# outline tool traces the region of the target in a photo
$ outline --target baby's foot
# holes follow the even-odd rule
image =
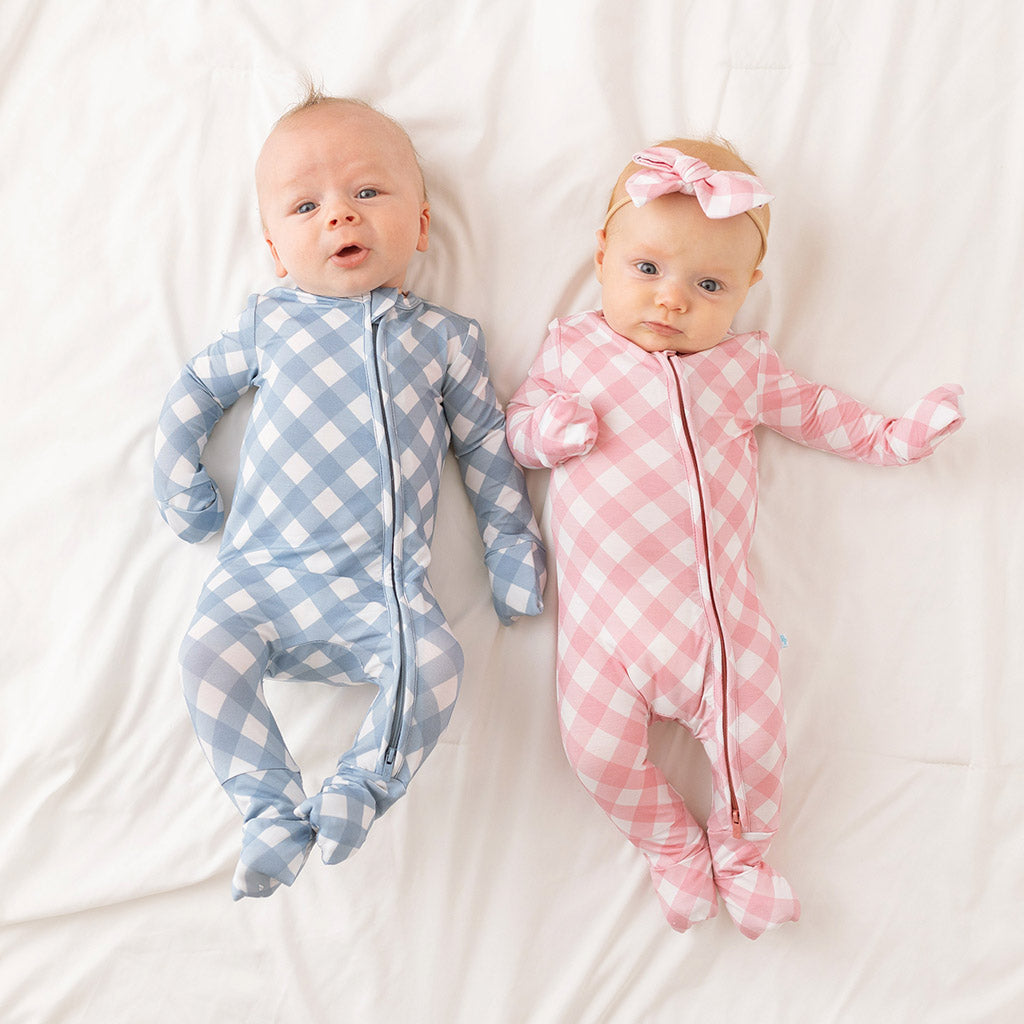
[[[327,864],[338,864],[361,846],[377,813],[376,803],[365,786],[357,782],[347,782],[336,778],[327,782],[319,793],[298,808],[298,813],[307,815],[316,836],[316,842],[320,849],[323,862]]]
[[[232,899],[269,896],[281,884],[292,885],[307,857],[314,839],[309,824],[295,809],[305,797],[298,773],[284,769],[269,769],[236,776],[224,783],[224,788],[244,817],[241,854],[232,880]]]
[[[756,939],[765,932],[787,922],[799,920],[800,905],[788,882],[770,867],[762,862],[759,866],[752,867],[736,875],[728,876],[717,876],[718,888],[730,916],[734,919],[742,934],[751,939]]]
[[[683,932],[693,925],[716,916],[718,907],[715,884],[712,871],[712,860],[707,840],[703,838],[695,850],[683,858],[665,866],[650,864],[650,870],[655,892],[668,922],[675,931]]]
[[[281,816],[272,807],[263,815],[246,821],[243,827],[242,848],[232,881],[232,897],[236,901],[244,897],[267,897],[282,884],[291,885],[304,864],[313,843],[313,835],[308,821],[295,816]]]
[[[727,910],[744,936],[754,939],[784,923],[798,921],[800,914],[800,904],[788,882],[763,861],[754,844],[731,838],[714,847],[714,862],[715,882]]]

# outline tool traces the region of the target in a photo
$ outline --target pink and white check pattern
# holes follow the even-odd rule
[[[625,189],[635,206],[639,207],[651,200],[673,192],[695,196],[706,216],[712,219],[725,219],[767,204],[774,198],[756,176],[740,172],[714,170],[703,161],[669,147],[651,147],[634,155],[633,162],[644,168],[627,178]]]
[[[715,349],[690,355],[646,352],[611,330],[598,312],[587,312],[556,321],[530,373],[507,407],[507,431],[511,449],[525,467],[552,467],[551,494],[559,586],[559,710],[566,752],[583,783],[617,826],[648,857],[656,891],[672,926],[680,929],[715,913],[714,888],[745,933],[752,936],[799,915],[799,904],[786,882],[762,862],[778,826],[785,745],[776,631],[762,608],[747,562],[756,509],[756,425],[763,424],[806,445],[874,464],[902,464],[922,458],[961,423],[957,387],[938,388],[898,419],[887,419],[834,389],[809,382],[784,368],[763,332],[730,336]],[[648,724],[655,718],[678,720],[701,740],[712,764],[713,800],[706,835],[660,770],[648,760]],[[742,837],[734,835],[733,810],[739,813]]]

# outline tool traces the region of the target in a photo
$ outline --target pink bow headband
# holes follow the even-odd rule
[[[652,147],[634,155],[633,162],[643,168],[628,178],[625,184],[627,195],[610,208],[604,222],[605,229],[613,214],[631,201],[637,209],[651,200],[667,194],[677,192],[696,197],[705,215],[711,219],[723,219],[742,214],[749,215],[761,235],[763,257],[767,244],[767,233],[761,209],[774,198],[756,176],[740,172],[714,170],[701,160],[669,147]]]

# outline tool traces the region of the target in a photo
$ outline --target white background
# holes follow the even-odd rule
[[[0,222],[3,232],[0,747],[0,1016],[5,1024],[465,1024],[668,1024],[754,1020],[766,1024],[965,1024],[1018,1021],[1024,1013],[1024,748],[1021,388],[1024,188],[1024,8],[1012,1],[504,0],[200,3],[6,0],[0,8]],[[182,362],[231,324],[249,293],[275,284],[256,214],[251,165],[271,123],[299,94],[307,70],[331,92],[364,96],[406,124],[422,157],[433,206],[431,249],[413,265],[412,289],[482,321],[498,396],[506,400],[527,371],[550,318],[599,304],[590,257],[610,187],[632,152],[665,136],[716,131],[733,141],[777,195],[765,273],[736,326],[764,326],[790,366],[896,415],[936,383],[963,383],[969,424],[929,461],[900,471],[859,467],[765,436],[755,567],[770,614],[791,642],[783,661],[790,748],[783,827],[771,857],[803,897],[803,919],[751,944],[725,916],[679,936],[663,922],[642,861],[583,792],[561,753],[553,704],[554,592],[544,616],[503,631],[492,614],[474,524],[452,464],[447,468],[431,578],[468,656],[460,706],[440,747],[352,861],[330,869],[312,857],[294,887],[263,901],[229,899],[240,825],[196,745],[179,688],[175,653],[217,546],[186,547],[159,520],[149,491],[155,415]],[[309,786],[318,782],[349,742],[369,695],[301,683],[267,688]],[[659,726],[658,756],[699,811],[707,804],[704,757],[686,738]],[[246,403],[215,434],[209,464],[230,491]],[[547,476],[534,473],[529,485],[542,516]]]

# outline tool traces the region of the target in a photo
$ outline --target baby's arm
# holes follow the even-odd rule
[[[513,396],[507,407],[507,437],[513,453],[521,464],[530,468],[552,468],[591,450],[598,436],[598,420],[589,402],[583,395],[565,390],[561,369],[558,327],[553,326],[526,379]]]
[[[470,320],[467,331],[454,341],[443,388],[443,406],[452,436],[452,444],[468,495],[472,501],[484,547],[494,606],[500,620],[508,626],[519,615],[538,615],[543,609],[542,597],[546,579],[546,555],[532,511],[523,473],[510,454],[505,437],[505,421],[490,382],[483,343],[478,325]]]
[[[934,389],[918,401],[901,417],[887,418],[838,390],[811,382],[784,368],[774,350],[765,344],[762,350],[760,368],[761,422],[785,436],[811,447],[870,464],[888,466],[911,464],[930,455],[941,441],[958,429],[965,420],[959,405],[963,389],[958,385],[944,385]]]
[[[217,487],[201,463],[201,456],[210,432],[228,407],[251,387],[257,371],[251,335],[255,300],[251,300],[235,329],[224,333],[218,341],[188,362],[167,395],[158,423],[155,447],[154,489],[162,517],[181,538],[192,543],[203,541],[216,534],[223,522],[223,503]]]

